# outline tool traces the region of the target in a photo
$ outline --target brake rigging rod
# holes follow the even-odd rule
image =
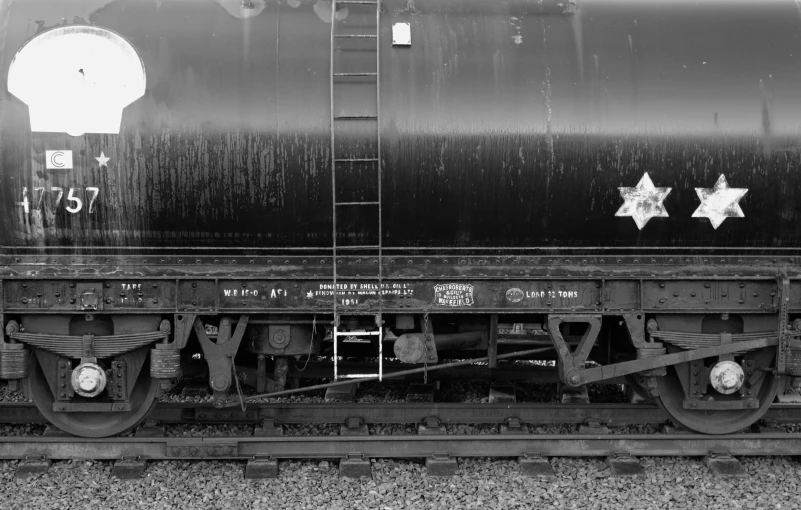
[[[310,391],[351,384],[355,382],[370,382],[379,380],[379,376],[372,376],[363,378],[351,379],[329,383],[257,395],[246,397],[243,401],[248,402],[262,398],[271,398]],[[428,372],[472,364],[479,362],[489,362],[489,356],[479,358],[455,362],[427,367]],[[498,360],[540,353],[552,350],[554,346],[546,347],[521,351],[499,355],[497,357]],[[422,373],[427,369],[425,367],[418,368],[383,374],[383,379],[402,377]],[[238,402],[225,402],[221,407],[234,407],[240,404]]]

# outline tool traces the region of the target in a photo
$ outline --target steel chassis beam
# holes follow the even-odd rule
[[[633,313],[777,313],[777,274],[786,274],[789,293],[788,313],[799,313],[801,306],[795,297],[801,292],[801,270],[793,252],[788,257],[644,255],[596,256],[518,256],[432,255],[384,256],[380,262],[386,270],[382,295],[387,313],[556,313],[590,313],[610,315]],[[372,313],[379,308],[376,290],[360,288],[376,279],[372,270],[380,261],[370,255],[344,256],[337,263],[337,289],[325,275],[333,274],[331,255],[227,257],[190,256],[16,256],[0,256],[0,280],[3,292],[3,313],[34,314],[85,312],[85,307],[77,294],[78,284],[90,281],[97,294],[97,306],[92,313],[196,314],[333,313],[333,298],[356,297],[357,304],[345,306],[342,311]],[[442,284],[463,284],[464,295],[461,304],[443,298],[437,287]],[[133,283],[141,287],[136,303],[131,301],[125,288]],[[509,290],[524,297],[513,301],[505,297]]]

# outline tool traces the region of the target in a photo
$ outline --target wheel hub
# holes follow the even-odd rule
[[[740,389],[744,383],[745,374],[741,366],[733,361],[722,361],[715,364],[710,372],[710,380],[711,384],[715,390],[722,394],[732,394]]]
[[[88,362],[81,364],[72,371],[71,382],[74,391],[78,394],[85,397],[94,397],[98,395],[105,389],[107,382],[105,371],[100,366],[95,363]]]

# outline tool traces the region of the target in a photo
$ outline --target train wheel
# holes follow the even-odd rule
[[[766,413],[778,392],[780,378],[773,375],[771,369],[775,355],[775,348],[767,348],[747,353],[743,356],[744,361],[750,361],[755,368],[762,369],[763,378],[752,398],[757,399],[757,407],[745,409],[727,410],[692,409],[685,405],[686,395],[686,388],[690,387],[690,363],[684,363],[667,368],[667,376],[658,377],[659,403],[676,424],[682,425],[697,432],[708,434],[728,434],[742,430],[753,424]],[[738,390],[728,395],[717,392],[710,385],[706,398],[712,397],[716,402],[733,402],[743,400]],[[707,363],[714,366],[715,359]],[[693,401],[688,401],[691,406]]]
[[[37,408],[50,423],[63,431],[76,436],[85,437],[106,437],[120,434],[130,430],[142,421],[155,404],[159,385],[156,379],[151,378],[146,365],[142,367],[130,396],[131,410],[123,412],[57,412],[52,409],[55,399],[42,367],[54,359],[54,355],[34,348],[36,355],[32,358],[29,379],[31,395]],[[132,352],[131,356],[147,356],[148,346]]]

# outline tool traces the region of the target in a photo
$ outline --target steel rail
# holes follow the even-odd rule
[[[531,435],[351,436],[218,437],[148,438],[126,437],[95,439],[68,437],[0,437],[0,460],[37,459],[61,460],[66,459],[114,460],[135,458],[146,460],[215,459],[345,458],[357,455],[380,458],[483,457],[519,457],[529,455],[548,457],[592,457],[616,455],[623,453],[635,456],[694,456],[717,455],[752,456],[801,456],[801,434],[762,433],[715,436],[687,434],[565,435]]]
[[[263,420],[271,420],[277,424],[342,424],[353,418],[359,418],[363,424],[410,424],[419,423],[434,415],[444,424],[506,424],[508,419],[518,419],[521,423],[543,425],[580,424],[593,420],[605,425],[657,425],[667,422],[668,416],[660,407],[650,404],[570,404],[544,403],[505,403],[499,404],[477,403],[274,403],[251,404],[244,413],[238,408],[219,409],[210,404],[160,402],[145,420],[165,424],[205,423],[210,424],[233,423],[259,423]],[[47,422],[32,403],[6,403],[0,403],[0,423],[13,424],[38,424]],[[778,424],[801,423],[801,404],[773,404],[763,418],[763,422],[774,422]]]

